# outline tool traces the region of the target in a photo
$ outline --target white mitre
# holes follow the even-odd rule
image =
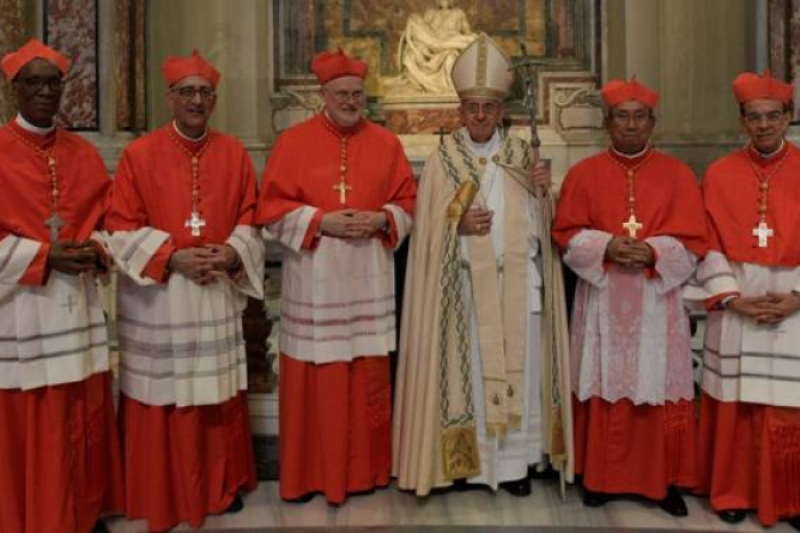
[[[485,33],[481,33],[472,43],[463,50],[454,63],[451,75],[457,93],[460,99],[481,97],[503,100],[509,91],[514,77],[511,60]]]

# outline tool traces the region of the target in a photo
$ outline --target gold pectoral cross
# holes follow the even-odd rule
[[[185,227],[191,228],[191,235],[196,237],[201,235],[201,228],[206,227],[206,222],[200,215],[197,211],[193,211],[190,218],[185,222]]]
[[[774,230],[768,226],[765,221],[761,221],[752,231],[752,235],[758,238],[758,248],[764,248],[768,247],[768,238],[774,236]]]
[[[346,198],[347,192],[352,190],[352,187],[346,184],[346,183],[343,179],[339,184],[333,186],[333,190],[339,192],[340,196],[340,202],[342,205],[346,205]]]
[[[643,228],[642,224],[638,222],[634,214],[631,214],[627,222],[623,223],[622,227],[627,230],[630,237],[636,238],[637,232]]]

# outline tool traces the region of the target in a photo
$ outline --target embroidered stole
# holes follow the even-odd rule
[[[490,235],[469,237],[470,272],[474,307],[477,319],[486,415],[486,431],[489,436],[503,437],[509,429],[520,429],[523,413],[523,374],[527,334],[527,263],[529,256],[527,207],[527,191],[517,182],[504,176],[505,167],[526,168],[529,163],[528,153],[521,142],[505,139],[502,151],[493,159],[501,168],[499,177],[504,188],[504,236],[502,293],[498,292],[498,268]],[[441,289],[441,315],[439,343],[442,449],[445,474],[450,480],[480,474],[480,469],[472,392],[471,346],[469,330],[469,312],[464,305],[460,247],[457,232],[458,219],[446,224],[442,262]],[[460,131],[445,139],[439,151],[444,170],[458,192],[467,181],[480,185],[486,167],[477,163],[466,147]]]

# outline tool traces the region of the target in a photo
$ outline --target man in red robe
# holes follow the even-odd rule
[[[760,522],[767,527],[785,519],[800,531],[800,329],[800,221],[797,210],[800,200],[800,150],[784,138],[793,113],[793,87],[768,75],[746,73],[737,77],[732,86],[740,105],[740,123],[751,139],[747,146],[711,164],[703,181],[703,193],[711,230],[711,250],[698,269],[697,277],[703,288],[701,295],[709,312],[706,328],[700,437],[701,492],[710,495],[712,508],[729,524],[743,521],[746,510],[756,510]]]
[[[391,460],[391,404],[389,352],[395,349],[396,337],[393,252],[409,233],[416,190],[410,167],[397,137],[362,117],[367,98],[364,83],[367,65],[340,52],[317,55],[311,65],[322,86],[321,95],[325,105],[323,112],[285,132],[279,139],[267,165],[256,218],[287,249],[283,255],[280,346],[280,495],[287,501],[307,501],[316,493],[323,493],[330,504],[343,504],[348,493],[366,492],[389,484]]]
[[[247,380],[241,317],[248,296],[263,298],[263,244],[253,224],[256,200],[256,176],[248,154],[239,140],[208,128],[208,121],[214,108],[219,73],[196,52],[191,57],[168,57],[162,68],[168,87],[167,100],[175,120],[128,145],[120,162],[105,223],[115,262],[121,274],[118,283],[118,329],[121,357],[121,421],[126,471],[127,517],[147,519],[151,530],[164,531],[183,521],[200,528],[206,515],[237,511],[242,505],[238,492],[256,485],[246,394]]]
[[[647,497],[673,516],[686,516],[687,509],[676,487],[692,488],[696,483],[695,450],[696,429],[689,324],[679,290],[693,273],[697,258],[704,256],[706,245],[705,221],[698,184],[691,170],[680,161],[654,149],[649,142],[656,120],[653,112],[659,96],[639,82],[610,81],[601,92],[608,110],[605,119],[612,146],[606,152],[587,158],[572,168],[564,181],[552,236],[565,251],[564,261],[579,277],[573,312],[570,347],[574,413],[575,473],[583,475],[584,503],[592,507],[604,504],[612,494],[635,494]]]
[[[104,164],[94,147],[80,137],[55,126],[54,121],[63,91],[68,59],[34,39],[20,49],[4,57],[0,66],[13,85],[18,105],[18,117],[0,130],[0,250],[0,531],[8,533],[79,533],[108,531],[98,519],[102,512],[122,510],[123,502],[122,466],[114,416],[106,325],[96,286],[97,274],[106,270],[106,257],[94,232],[100,222],[111,183]]]

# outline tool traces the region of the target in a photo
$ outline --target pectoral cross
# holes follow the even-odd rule
[[[205,226],[206,222],[200,215],[197,211],[193,211],[190,218],[185,223],[185,227],[191,228],[191,235],[196,237],[201,235],[201,228]]]
[[[758,238],[758,248],[764,248],[768,247],[768,238],[774,236],[774,232],[773,229],[769,228],[765,221],[761,221],[752,231],[752,235]]]
[[[347,191],[351,191],[352,187],[346,184],[346,183],[343,179],[339,184],[333,186],[333,190],[340,192],[340,202],[342,205],[346,205],[346,197]]]
[[[638,222],[634,214],[631,214],[627,222],[623,223],[622,227],[627,230],[630,237],[636,238],[637,232],[643,228],[642,224]]]
[[[59,233],[60,229],[66,224],[60,217],[56,211],[54,211],[49,218],[45,221],[45,225],[49,227],[50,231],[50,240],[52,244],[58,241]]]
[[[72,302],[71,297],[71,295],[68,295],[67,301],[65,304],[61,304],[62,307],[67,307],[69,313],[72,313],[73,305],[77,304],[75,303],[77,302]]]

